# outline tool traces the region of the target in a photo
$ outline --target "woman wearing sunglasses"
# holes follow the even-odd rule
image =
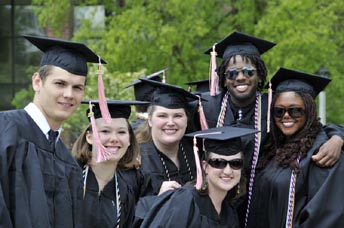
[[[321,168],[312,161],[312,157],[317,154],[320,147],[328,138],[322,127],[316,112],[316,104],[314,99],[318,94],[329,83],[330,79],[288,69],[281,68],[271,80],[272,85],[276,92],[271,105],[272,110],[271,143],[265,147],[258,167],[260,171],[255,180],[253,193],[248,193],[252,199],[247,227],[304,227],[314,228],[321,227],[344,227],[344,185],[342,180],[344,173],[344,157],[340,156],[338,162],[331,167]]]
[[[232,200],[244,191],[245,186],[245,182],[242,176],[243,160],[243,156],[240,137],[256,133],[251,129],[228,127],[214,128],[203,131],[194,132],[186,135],[194,137],[194,142],[196,137],[205,139],[204,144],[206,152],[204,160],[202,161],[203,173],[203,184],[197,182],[195,186],[189,184],[173,191],[169,191],[157,197],[156,201],[145,217],[141,227],[228,227],[238,227],[238,216],[231,204]]]

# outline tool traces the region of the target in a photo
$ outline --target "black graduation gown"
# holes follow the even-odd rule
[[[255,101],[246,107],[242,109],[243,113],[242,119],[239,122],[236,115],[237,111],[228,97],[228,101],[225,118],[224,126],[234,126],[254,129],[255,117]],[[222,100],[225,93],[218,94],[218,95],[213,97],[208,93],[202,93],[202,97],[209,101],[202,103],[204,112],[209,128],[216,127],[219,114],[220,114]],[[254,135],[242,136],[241,138],[243,146],[245,170],[246,175],[249,175],[251,163],[253,155],[254,149]],[[267,110],[268,98],[266,94],[261,95],[261,145],[266,141],[267,137],[266,128],[267,130]]]
[[[0,113],[0,124],[1,122],[0,141],[0,227],[33,227],[37,228],[58,227],[81,227],[80,209],[82,204],[82,173],[80,168],[73,158],[68,150],[60,140],[56,145],[56,151],[53,152],[46,137],[27,113],[23,110],[15,110]]]
[[[111,228],[116,227],[117,215],[117,209],[115,187],[115,178],[113,178],[104,188],[99,195],[99,190],[97,181],[91,168],[90,168],[88,172],[86,184],[86,192],[83,203],[83,228],[96,228],[94,227]],[[129,170],[125,170],[117,171],[118,184],[120,192],[121,209],[120,226],[125,228],[132,227],[132,223],[134,218],[135,205],[140,193],[140,181],[142,180],[138,172],[134,168]]]
[[[238,228],[238,218],[235,209],[231,206],[227,200],[223,202],[220,215],[216,211],[208,195],[201,195],[195,190],[194,186],[186,185],[183,187],[172,191],[168,191],[157,197],[152,207],[145,216],[141,227],[157,227],[200,228],[219,227],[234,228]],[[139,203],[138,209],[144,210],[145,204],[140,205]]]
[[[317,137],[314,145],[309,151],[306,157],[301,160],[300,165],[300,172],[297,176],[293,227],[298,228],[337,228],[344,227],[344,185],[343,181],[344,171],[344,159],[343,155],[338,162],[331,168],[321,168],[311,161],[311,156],[317,152],[322,143],[326,142],[327,136],[322,130]],[[286,168],[278,167],[273,159],[268,166],[260,173],[256,177],[250,211],[249,222],[248,227],[261,228],[268,228],[285,227],[286,216],[288,202],[289,186],[291,174],[291,168]]]
[[[179,170],[172,161],[166,156],[157,150],[153,142],[148,143],[140,145],[141,159],[141,165],[140,169],[144,177],[145,182],[145,186],[150,186],[145,189],[145,193],[142,195],[158,195],[161,185],[163,181],[168,181],[165,169],[160,158],[161,155],[164,160],[169,173],[170,179],[176,181],[182,185],[196,178],[196,174],[195,161],[192,147],[191,146],[191,142],[183,138],[182,143],[190,168],[190,172],[189,170],[186,163],[181,150],[179,150],[178,156],[180,164]],[[192,179],[190,174],[191,170]]]

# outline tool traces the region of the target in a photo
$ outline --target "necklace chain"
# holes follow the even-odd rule
[[[186,154],[184,150],[184,148],[180,142],[180,146],[182,153],[183,157],[186,163],[187,169],[189,173],[191,180],[193,180],[193,176],[191,170],[190,165],[186,156]],[[168,180],[168,181],[172,181],[171,180],[168,168],[167,167],[166,163],[164,159],[161,155],[162,154],[158,153],[163,166],[165,171],[166,176]]]

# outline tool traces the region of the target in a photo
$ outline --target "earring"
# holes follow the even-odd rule
[[[241,192],[240,185],[238,183],[237,188],[237,194],[238,196]]]
[[[204,181],[201,188],[202,190],[203,191],[207,190],[208,186],[208,184],[205,180],[205,183]]]

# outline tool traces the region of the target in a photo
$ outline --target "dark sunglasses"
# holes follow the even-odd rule
[[[294,107],[286,109],[284,108],[278,107],[274,107],[273,110],[273,116],[278,118],[282,118],[285,114],[287,111],[289,115],[289,116],[293,118],[298,118],[302,117],[305,113],[305,110],[302,108],[298,107]]]
[[[226,79],[231,80],[235,80],[238,76],[241,71],[245,77],[248,78],[252,77],[254,74],[256,70],[254,67],[250,66],[246,66],[242,68],[229,68],[224,74],[226,78]]]
[[[208,164],[214,168],[219,169],[224,169],[227,165],[227,164],[234,170],[238,170],[242,168],[243,166],[243,161],[242,159],[238,159],[228,160],[218,158],[208,159]]]

